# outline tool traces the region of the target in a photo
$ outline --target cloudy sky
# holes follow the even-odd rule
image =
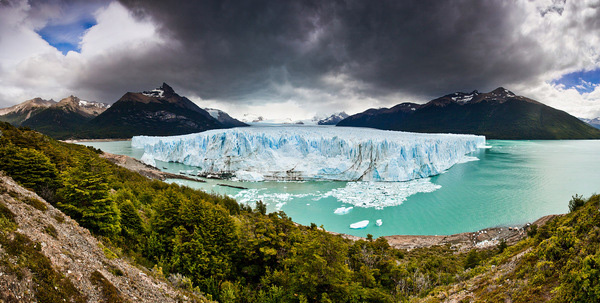
[[[423,103],[435,97],[457,91],[490,91],[499,85],[580,117],[600,117],[600,0],[520,0],[492,1],[470,0],[435,1],[409,0],[397,1],[335,0],[283,1],[279,0],[231,1],[94,0],[82,1],[0,0],[0,107],[5,107],[36,97],[59,99],[72,94],[84,99],[112,103],[126,92],[148,90],[166,82],[201,106],[221,108],[236,117],[249,113],[274,118],[302,119],[343,110],[351,114],[373,107],[387,107],[403,102]]]

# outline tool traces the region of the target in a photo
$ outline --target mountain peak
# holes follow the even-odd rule
[[[494,90],[490,92],[490,94],[495,95],[510,97],[512,97],[516,96],[514,93],[508,90],[503,87],[499,87]]]
[[[164,94],[174,94],[175,92],[172,87],[167,84],[168,83],[163,82],[163,83],[160,88],[162,90],[166,93]]]
[[[143,91],[142,94],[149,97],[162,98],[167,98],[175,94],[175,92],[172,87],[167,84],[167,83],[163,82],[161,86],[153,90],[149,91]]]

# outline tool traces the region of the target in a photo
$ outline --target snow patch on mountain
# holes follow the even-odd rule
[[[102,109],[106,109],[110,107],[111,105],[109,104],[98,102],[82,100],[79,100],[78,104],[82,107],[94,107]]]
[[[212,117],[218,120],[220,115],[222,111],[218,110],[219,109],[208,108],[204,108]]]
[[[164,90],[158,88],[150,91],[145,91],[141,93],[144,95],[150,97],[163,98],[164,96]]]

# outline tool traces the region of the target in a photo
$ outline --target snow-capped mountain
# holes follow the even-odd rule
[[[341,112],[328,115],[316,115],[310,119],[304,119],[296,120],[289,118],[281,118],[269,119],[259,115],[253,114],[244,114],[240,120],[246,123],[253,123],[258,124],[262,123],[267,124],[279,124],[310,125],[334,125],[348,116],[345,112]]]
[[[57,138],[70,135],[83,129],[87,122],[100,114],[110,107],[108,104],[83,100],[74,96],[69,96],[41,111],[23,122],[22,125],[27,126],[46,134]]]
[[[103,103],[99,102],[89,101],[79,99],[78,105],[86,112],[94,115],[95,116],[99,115],[111,106],[110,104]]]
[[[204,108],[204,110],[208,112],[212,117],[216,119],[224,125],[224,126],[229,127],[235,127],[248,126],[247,124],[233,118],[225,112],[221,110],[212,108]]]
[[[256,123],[261,122],[265,120],[263,116],[261,116],[253,114],[244,114],[242,118],[240,119],[239,120],[245,123]]]
[[[93,117],[97,116],[103,112],[111,106],[108,104],[97,102],[82,100],[75,96],[72,95],[68,97],[61,100],[57,103],[49,107],[49,109],[59,109],[68,112],[76,113],[83,116],[89,117]]]
[[[317,123],[319,125],[335,125],[341,121],[349,116],[349,115],[344,112],[338,112],[340,113],[335,113],[326,118],[318,120]]]
[[[578,118],[582,121],[596,128],[600,129],[600,117],[596,117],[598,118],[589,119],[583,118]]]
[[[35,115],[41,111],[57,103],[52,100],[46,100],[39,98],[35,98],[7,108],[0,109],[0,121],[3,121],[11,123],[15,125],[20,125],[26,120]]]
[[[129,92],[124,95],[102,114],[90,121],[87,130],[80,135],[90,138],[128,138],[135,135],[178,135],[199,132],[211,129],[233,127],[233,125],[221,122],[206,111],[187,98],[179,95],[168,84],[164,83],[159,87],[150,91],[136,92]]]
[[[489,139],[583,139],[600,138],[600,132],[567,113],[548,106],[529,98],[517,95],[502,86],[490,92],[482,93],[475,91],[469,93],[457,92],[434,99],[425,104],[403,103],[390,108],[370,109],[364,112],[353,115],[339,122],[337,126],[371,127],[381,129],[433,133],[467,133],[484,135]]]

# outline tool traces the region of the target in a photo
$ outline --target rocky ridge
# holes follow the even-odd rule
[[[8,246],[0,247],[0,298],[4,301],[38,301],[41,291],[49,292],[70,289],[72,295],[69,300],[82,302],[203,302],[204,298],[174,288],[164,281],[154,277],[151,272],[133,266],[116,255],[92,236],[90,232],[32,192],[20,186],[10,178],[0,174],[0,206],[4,215],[2,222],[2,236],[11,241],[15,239],[29,239],[42,255],[37,258],[49,260],[53,273],[62,284],[48,290],[40,289],[40,283],[36,283],[36,277],[39,273],[20,264],[35,256],[25,256],[15,257]],[[6,217],[12,217],[17,228],[11,231],[7,231]]]

